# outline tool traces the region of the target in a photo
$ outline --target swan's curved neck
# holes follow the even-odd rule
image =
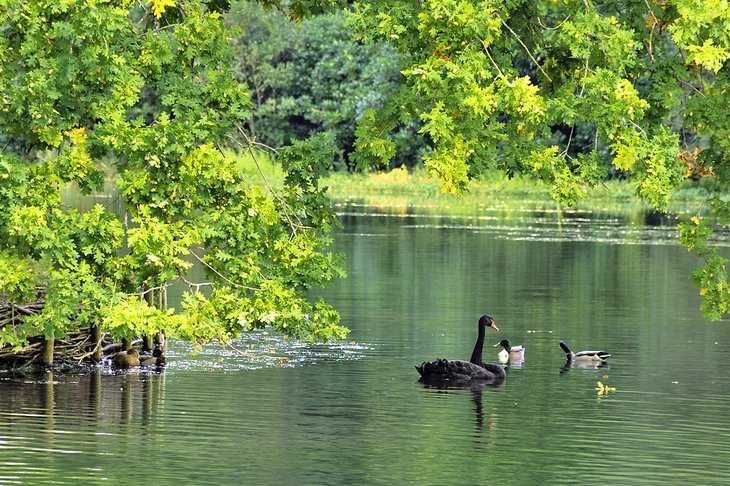
[[[485,336],[486,325],[485,325],[480,322],[479,327],[478,334],[478,338],[475,345],[470,361],[472,363],[482,365],[482,352]]]

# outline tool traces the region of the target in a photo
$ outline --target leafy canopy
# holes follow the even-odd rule
[[[16,304],[30,297],[37,283],[49,290],[44,310],[18,327],[6,326],[0,337],[0,345],[22,346],[31,335],[59,336],[95,324],[119,339],[162,331],[193,341],[227,340],[242,331],[270,325],[290,335],[321,339],[342,338],[348,331],[339,325],[339,315],[324,302],[308,302],[305,292],[342,274],[337,257],[329,251],[332,213],[317,180],[323,168],[331,165],[332,141],[314,140],[286,154],[287,183],[281,194],[246,182],[223,146],[231,141],[251,109],[248,90],[232,73],[231,37],[214,2],[156,0],[103,2],[87,0],[42,1],[0,0],[0,143],[0,294]],[[100,189],[108,178],[114,178],[126,211],[122,219],[98,204],[85,213],[63,206],[59,189],[73,183],[84,193]],[[162,304],[167,288],[176,281],[188,286],[179,309],[167,309]],[[187,271],[195,260],[202,263],[207,279],[193,282]]]
[[[396,125],[400,113],[415,113],[423,124],[422,132],[434,142],[434,151],[423,158],[426,165],[445,191],[457,193],[467,188],[469,181],[495,169],[511,174],[531,174],[552,184],[555,200],[574,205],[586,195],[587,190],[615,170],[626,175],[639,196],[661,210],[666,210],[673,191],[688,175],[714,175],[718,186],[730,183],[730,71],[730,8],[725,0],[621,1],[593,2],[589,0],[425,0],[421,2],[398,0],[355,0],[352,16],[360,40],[388,43],[404,55],[401,70],[404,88],[383,107],[361,118],[355,152],[363,165],[387,162],[394,154],[393,145],[380,128]],[[681,226],[679,239],[707,264],[693,275],[704,299],[703,310],[712,319],[727,314],[730,295],[724,261],[711,246],[712,226],[728,221],[728,207],[713,188],[708,196],[711,213]]]

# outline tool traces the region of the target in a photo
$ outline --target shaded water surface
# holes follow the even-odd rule
[[[111,482],[174,484],[580,484],[599,481],[609,484],[730,484],[730,380],[727,358],[730,348],[730,325],[705,322],[697,310],[700,300],[687,278],[695,263],[675,241],[674,223],[652,225],[619,217],[526,212],[488,212],[467,218],[378,213],[356,205],[337,207],[343,224],[336,247],[348,256],[348,276],[321,293],[338,308],[352,332],[347,342],[309,345],[264,332],[247,335],[228,347],[208,346],[191,359],[187,346],[172,342],[168,369],[163,373],[111,375],[101,371],[77,377],[0,375],[0,484],[105,484]],[[475,339],[477,318],[485,312],[494,316],[501,332],[488,331],[485,356],[495,361],[499,349],[490,346],[505,337],[527,347],[524,362],[507,364],[507,383],[498,387],[442,389],[419,385],[413,364],[439,357],[468,359]],[[607,368],[568,368],[557,341],[563,339],[575,349],[603,348],[612,353]],[[601,393],[596,389],[599,381],[615,389]]]

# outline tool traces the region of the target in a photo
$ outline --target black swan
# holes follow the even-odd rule
[[[596,350],[591,350],[581,351],[577,353],[573,353],[564,341],[560,341],[559,345],[566,354],[567,360],[570,362],[605,362],[608,357],[610,357],[610,354],[604,351]]]
[[[478,331],[478,337],[470,361],[440,359],[429,362],[423,362],[420,366],[415,366],[419,373],[422,381],[435,381],[468,382],[473,380],[494,381],[505,380],[505,371],[503,367],[495,364],[482,362],[482,352],[486,328],[489,327],[498,330],[492,317],[484,314],[479,320]]]

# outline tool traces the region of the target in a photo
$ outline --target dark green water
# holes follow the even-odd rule
[[[258,484],[465,484],[730,484],[730,324],[708,322],[698,312],[699,297],[686,277],[696,263],[675,241],[674,224],[652,226],[616,217],[522,211],[478,213],[464,218],[380,213],[352,206],[338,207],[344,226],[337,238],[338,248],[347,255],[349,276],[322,292],[339,310],[352,332],[349,341],[330,345],[296,343],[268,333],[250,334],[236,343],[236,350],[211,346],[192,359],[182,343],[172,343],[169,368],[163,373],[17,379],[0,375],[0,484]],[[419,385],[413,364],[440,357],[469,359],[475,338],[477,318],[485,312],[494,316],[501,332],[488,331],[488,345],[506,337],[527,347],[524,363],[508,365],[506,384],[497,388],[442,390]],[[562,338],[576,350],[600,347],[612,353],[607,369],[564,368],[565,358],[557,343]],[[596,389],[598,380],[616,389],[602,395]],[[498,350],[490,346],[485,355],[495,362]]]

